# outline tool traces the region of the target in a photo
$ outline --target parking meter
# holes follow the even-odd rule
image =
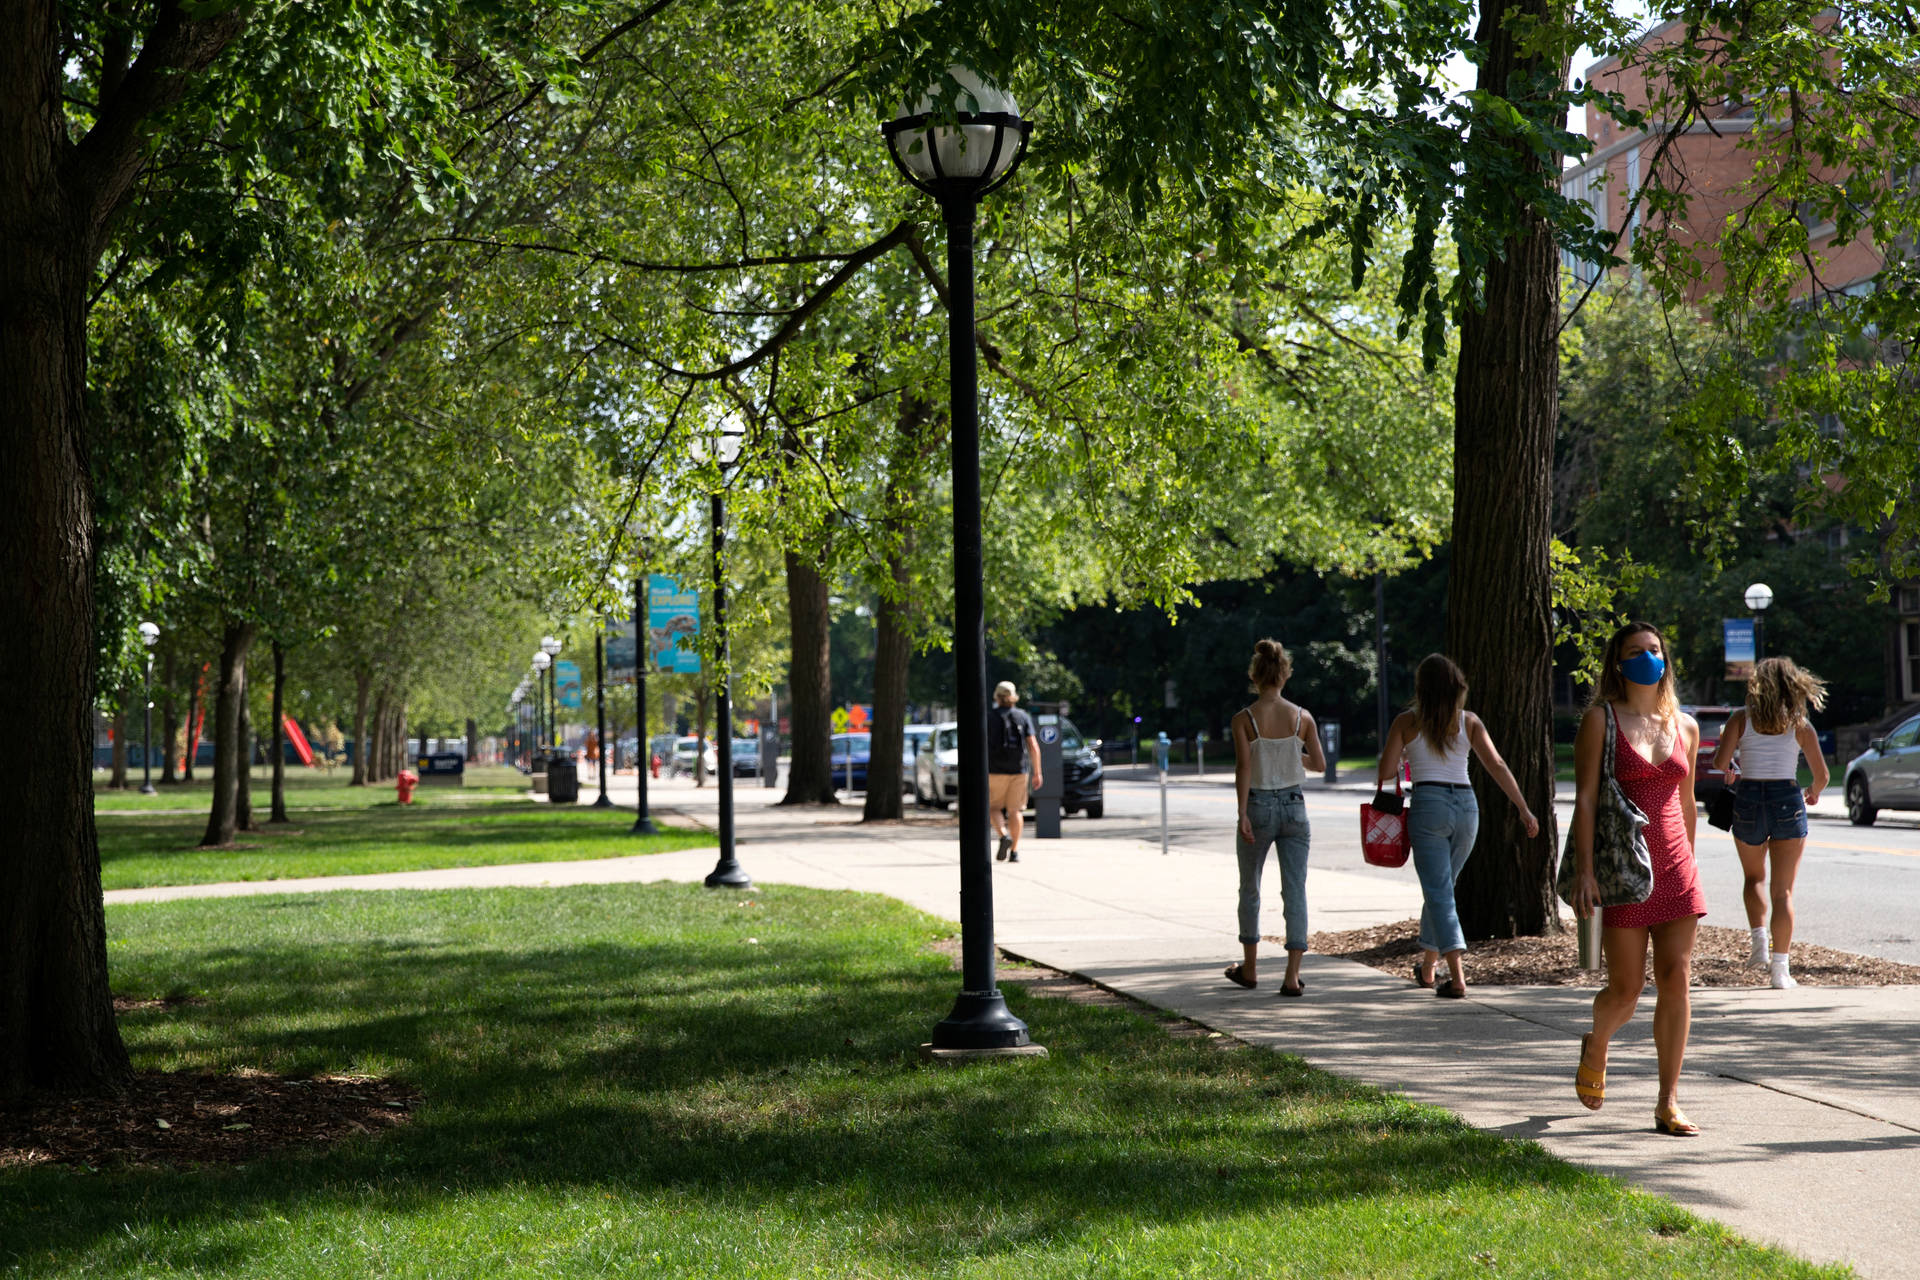
[[[1329,785],[1338,781],[1338,761],[1341,745],[1341,728],[1339,720],[1329,720],[1318,725],[1325,764],[1324,779]]]
[[[1042,785],[1033,789],[1032,800],[1035,812],[1035,834],[1037,838],[1060,839],[1061,803],[1064,792],[1064,770],[1061,745],[1061,716],[1053,703],[1034,703],[1035,736],[1039,749]]]
[[[771,788],[777,786],[779,737],[777,726],[769,722],[762,722],[759,734],[758,768],[764,787]]]
[[[1160,791],[1161,835],[1163,857],[1169,853],[1167,782],[1170,760],[1170,739],[1164,730],[1158,734],[1154,747],[1154,754]]]
[[[1204,747],[1207,740],[1207,736],[1204,731],[1199,731],[1194,736],[1194,740],[1196,755],[1196,776],[1204,776]]]

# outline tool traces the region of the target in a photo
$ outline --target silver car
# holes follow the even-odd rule
[[[1920,809],[1920,716],[1914,716],[1900,723],[1884,737],[1873,739],[1865,752],[1848,764],[1845,776],[1845,796],[1850,822],[1864,827],[1873,824],[1880,809]]]

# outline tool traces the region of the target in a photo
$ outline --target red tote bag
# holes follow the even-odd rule
[[[1378,808],[1370,801],[1360,805],[1360,812],[1364,859],[1368,864],[1386,867],[1401,867],[1408,861],[1410,848],[1406,824],[1406,812],[1400,778],[1396,777],[1396,798],[1402,799],[1397,812]]]

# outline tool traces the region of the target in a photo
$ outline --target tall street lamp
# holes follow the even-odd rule
[[[540,753],[542,738],[550,738],[545,720],[546,698],[544,675],[552,665],[553,657],[542,649],[533,654],[532,661],[535,672],[535,746],[536,754]]]
[[[608,794],[608,774],[610,762],[610,751],[607,739],[605,685],[604,624],[596,631],[595,642],[596,672],[596,694],[599,796],[592,807],[609,808],[613,806]]]
[[[160,627],[149,621],[143,621],[137,626],[145,651],[145,676],[143,684],[144,721],[143,734],[143,783],[139,794],[153,795],[158,793],[151,780],[151,715],[153,704],[151,697],[153,650],[160,635]]]
[[[652,647],[646,599],[646,577],[638,574],[634,583],[635,683],[636,731],[638,754],[636,773],[638,788],[637,816],[629,835],[654,835],[657,829],[650,816],[648,790],[652,754],[648,733],[648,706],[646,688],[646,668],[652,657]]]
[[[1747,587],[1744,598],[1745,603],[1754,614],[1754,653],[1756,668],[1759,661],[1764,657],[1763,634],[1764,615],[1775,597],[1770,586],[1762,582],[1757,582]]]
[[[555,663],[563,647],[561,640],[548,634],[541,642],[541,650],[548,657],[547,680],[548,725],[550,750],[557,751],[560,746],[558,726],[557,667]]]
[[[962,66],[953,66],[934,89],[881,127],[892,159],[907,182],[938,200],[947,232],[954,586],[963,982],[955,1007],[932,1033],[933,1050],[967,1052],[1019,1050],[1031,1046],[1027,1026],[1010,1012],[996,984],[987,782],[987,688],[979,460],[978,384],[974,321],[973,226],[978,201],[1008,180],[1025,154],[1032,123],[1021,118],[1013,97]],[[952,112],[939,110],[940,101],[952,101]]]
[[[715,635],[717,758],[719,860],[703,882],[708,888],[750,889],[752,881],[736,857],[732,756],[731,681],[723,558],[725,543],[724,483],[711,494],[710,507],[713,567],[712,604]],[[703,461],[710,452],[724,474],[739,458],[744,429],[738,422],[726,420],[711,446],[696,437],[691,448],[696,461]]]

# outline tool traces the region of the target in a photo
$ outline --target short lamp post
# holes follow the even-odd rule
[[[1756,582],[1746,589],[1744,601],[1754,615],[1754,655],[1756,667],[1764,656],[1763,631],[1765,613],[1773,601],[1774,595],[1771,588],[1763,582]]]
[[[951,451],[953,517],[954,643],[957,706],[963,987],[950,1014],[933,1029],[931,1049],[949,1054],[1034,1052],[1026,1024],[1010,1012],[996,983],[988,810],[986,724],[988,714],[980,488],[973,231],[978,201],[1010,179],[1025,153],[1032,123],[1021,118],[1012,96],[965,67],[955,66],[918,101],[881,126],[892,159],[905,181],[939,201],[947,233]]]
[[[608,777],[611,761],[607,735],[605,689],[605,651],[603,626],[595,635],[596,685],[596,717],[598,752],[598,776],[599,795],[592,807],[610,809],[613,805],[608,793]]]
[[[647,608],[645,575],[637,575],[634,582],[635,684],[636,731],[638,754],[636,765],[637,797],[636,818],[629,835],[652,835],[657,831],[649,812],[649,780],[652,752],[648,731],[649,708],[646,687],[646,670],[652,659],[652,646]]]
[[[151,691],[153,649],[160,637],[160,628],[149,620],[139,623],[138,629],[145,651],[145,675],[143,685],[144,718],[143,725],[143,783],[139,794],[148,795],[158,794],[151,780],[151,714],[153,706]]]
[[[710,507],[713,575],[712,598],[716,676],[715,688],[719,858],[715,867],[703,882],[709,888],[747,889],[753,885],[736,855],[732,752],[731,680],[723,557],[725,546],[724,483],[711,494]],[[696,461],[704,461],[711,454],[723,474],[739,459],[744,429],[736,421],[726,420],[711,443],[695,438],[691,450]]]
[[[548,731],[545,722],[546,696],[544,675],[552,665],[553,657],[542,649],[535,652],[532,659],[535,675],[534,751],[536,756],[542,751],[542,739],[547,737]]]
[[[562,642],[556,637],[548,635],[541,641],[541,650],[549,659],[547,669],[547,691],[549,750],[556,753],[561,746],[558,725],[557,658],[563,647]]]

